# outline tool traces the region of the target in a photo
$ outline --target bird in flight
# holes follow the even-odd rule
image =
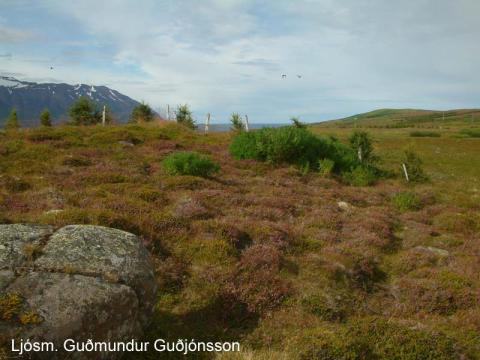
[[[55,69],[51,66],[50,69],[51,70]]]
[[[298,75],[297,73],[297,78],[300,78],[298,79],[302,78],[302,75]]]
[[[280,75],[282,76],[282,79],[284,79],[288,76],[285,74]]]

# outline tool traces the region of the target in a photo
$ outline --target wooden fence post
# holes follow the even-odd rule
[[[106,124],[106,107],[104,104],[102,115],[102,125],[105,126]]]
[[[407,181],[408,183],[409,181],[409,177],[406,165],[404,164],[406,163],[402,163],[402,167],[405,175],[405,177]]]
[[[205,127],[204,131],[205,135],[207,135],[209,131],[210,117],[210,113],[207,113],[205,123]]]
[[[245,129],[248,133],[249,129],[249,124],[248,115],[245,115]]]

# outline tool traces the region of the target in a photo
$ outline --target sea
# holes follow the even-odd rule
[[[283,126],[290,125],[290,123],[250,123],[249,126],[250,129],[257,129],[271,127],[279,127]],[[222,123],[220,124],[210,124],[209,127],[209,131],[212,132],[223,132],[230,131],[231,127],[231,123]],[[197,124],[197,131],[202,132],[204,132],[205,128],[205,124]]]

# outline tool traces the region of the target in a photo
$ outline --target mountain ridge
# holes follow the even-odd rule
[[[2,125],[12,108],[16,108],[18,117],[21,125],[27,127],[37,125],[40,112],[45,108],[49,109],[54,123],[60,123],[68,120],[68,109],[77,98],[85,95],[95,102],[100,106],[106,105],[110,110],[114,119],[118,122],[126,122],[133,108],[139,104],[139,102],[117,91],[106,86],[101,86],[82,84],[77,84],[73,85],[65,83],[39,83],[19,80],[13,77],[4,76],[0,76],[0,125]]]

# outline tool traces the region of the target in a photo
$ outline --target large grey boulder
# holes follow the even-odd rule
[[[63,350],[63,343],[67,338],[80,342],[89,340],[98,341],[124,342],[140,338],[153,310],[156,291],[156,284],[148,253],[136,236],[120,230],[90,225],[70,225],[56,231],[50,226],[17,225],[0,225],[0,296],[12,298],[18,302],[5,317],[0,312],[0,342],[9,343],[11,338],[54,342],[58,351],[31,353],[27,355],[35,359],[118,359],[122,353],[79,352],[66,354]]]

